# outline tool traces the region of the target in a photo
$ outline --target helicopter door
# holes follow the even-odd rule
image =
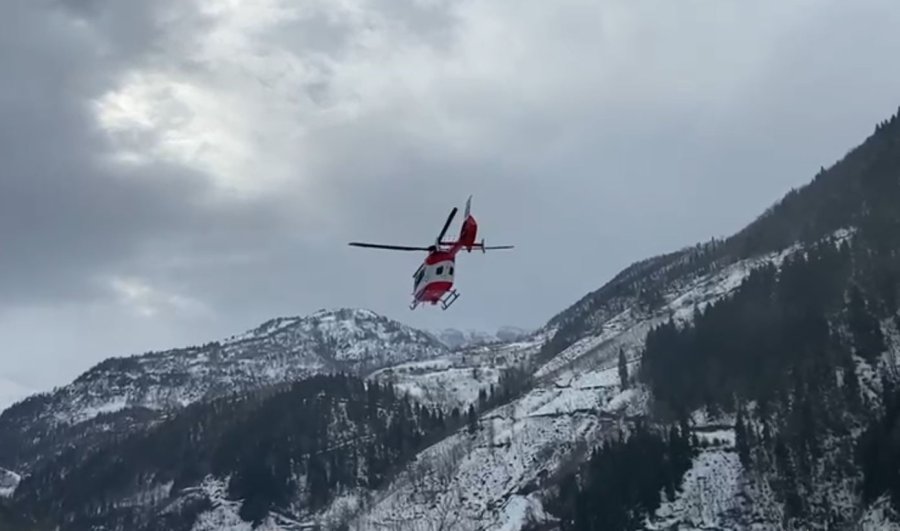
[[[413,292],[417,293],[422,285],[425,277],[427,267],[422,265],[414,275],[414,283]]]

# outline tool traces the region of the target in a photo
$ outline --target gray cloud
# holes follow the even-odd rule
[[[842,155],[896,108],[900,74],[889,68],[900,11],[892,2],[815,2],[816,10],[783,2],[717,3],[716,7],[608,2],[392,2],[312,2],[301,8],[276,0],[237,9],[224,4],[171,1],[135,4],[103,0],[14,2],[0,22],[0,253],[0,328],[10,354],[0,354],[1,375],[34,387],[61,383],[101,357],[206,340],[240,331],[274,315],[299,314],[330,306],[364,306],[419,326],[491,327],[506,324],[534,326],[606,280],[629,262],[736,230],[785,192]],[[516,244],[515,252],[463,255],[459,269],[461,298],[451,312],[407,312],[410,277],[422,256],[347,248],[347,240],[428,243],[452,206],[460,206],[470,193],[487,242]],[[57,334],[36,341],[35,332],[49,326]],[[38,368],[54,363],[52,375]]]

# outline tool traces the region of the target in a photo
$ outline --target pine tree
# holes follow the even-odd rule
[[[470,434],[474,434],[478,428],[478,417],[475,409],[473,405],[470,405],[467,414],[467,420],[468,430]]]
[[[625,356],[624,349],[619,348],[618,366],[618,370],[620,381],[621,389],[628,389],[628,372],[627,361]]]
[[[848,307],[848,322],[858,356],[870,361],[882,353],[885,349],[884,339],[878,321],[869,311],[865,300],[858,286],[854,285],[850,288]]]
[[[750,456],[750,447],[748,439],[748,433],[744,418],[744,410],[742,406],[739,405],[735,427],[735,442],[740,461],[745,468],[749,468],[751,463]]]

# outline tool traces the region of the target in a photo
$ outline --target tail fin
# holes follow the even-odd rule
[[[464,248],[470,253],[474,244],[478,228],[477,223],[471,213],[471,204],[472,196],[470,195],[466,202],[463,225],[460,229],[459,241]]]

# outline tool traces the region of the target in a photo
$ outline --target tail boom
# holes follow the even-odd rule
[[[449,246],[450,248],[448,252],[454,255],[464,248],[468,253],[475,249],[479,249],[486,253],[487,250],[510,249],[514,246],[503,245],[499,246],[486,246],[483,237],[480,243],[475,241],[478,233],[478,224],[475,218],[471,213],[471,202],[472,196],[469,196],[464,211],[464,218],[457,241],[449,242],[441,241],[439,245]]]

